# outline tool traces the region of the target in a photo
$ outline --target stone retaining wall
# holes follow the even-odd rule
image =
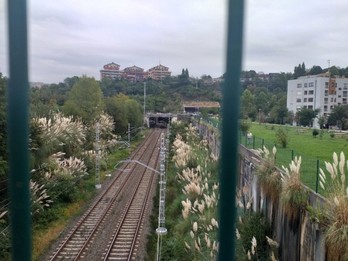
[[[239,146],[240,158],[239,189],[247,185],[249,193],[244,195],[246,202],[252,197],[254,211],[262,212],[268,219],[272,227],[273,235],[273,239],[277,241],[279,245],[280,260],[290,261],[299,260],[313,260],[318,261],[325,260],[326,251],[325,246],[325,239],[323,231],[318,226],[318,224],[312,221],[309,213],[305,210],[300,213],[294,220],[290,220],[285,214],[282,207],[281,202],[273,202],[262,193],[255,170],[257,165],[261,159],[252,151],[241,145]],[[197,127],[200,134],[203,138],[207,139],[210,147],[213,153],[218,157],[220,150],[220,135],[218,129],[209,125],[204,122],[195,121],[193,124]],[[309,194],[308,200],[310,205],[314,207],[322,205],[325,199],[309,188],[305,187]]]

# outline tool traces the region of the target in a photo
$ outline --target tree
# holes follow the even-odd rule
[[[256,117],[256,111],[254,95],[247,89],[242,93],[241,102],[241,114],[242,118],[246,119],[247,118],[255,119]]]
[[[275,123],[282,124],[284,124],[288,115],[288,110],[286,104],[286,96],[284,96],[280,98],[277,103],[272,109],[270,114]]]
[[[330,74],[332,76],[340,75],[339,69],[335,66],[333,66],[329,68]]]
[[[105,102],[106,106],[106,112],[113,117],[115,125],[115,132],[118,134],[123,134],[127,131],[128,123],[130,123],[131,127],[138,127],[142,125],[143,114],[142,109],[140,104],[134,100],[123,94],[119,94],[119,95],[111,97],[106,98]]]
[[[102,97],[103,97],[101,89],[99,83],[93,78],[89,78],[83,75],[74,85],[68,95],[68,98],[63,107],[63,111],[68,115],[81,118],[85,123],[92,123],[98,116],[102,111],[104,107],[103,101]]]
[[[315,75],[323,73],[323,69],[319,66],[315,65],[310,69],[309,74],[310,75]]]
[[[304,62],[303,61],[302,65],[300,64],[297,66],[295,66],[294,71],[294,78],[297,79],[298,77],[306,75],[306,70]]]
[[[298,123],[302,126],[312,126],[313,120],[318,114],[319,113],[319,109],[314,110],[312,109],[308,109],[304,107],[298,111],[296,115],[298,120]]]
[[[332,126],[336,126],[341,129],[347,129],[348,127],[348,105],[339,105],[334,107],[329,116],[327,122],[327,124]]]

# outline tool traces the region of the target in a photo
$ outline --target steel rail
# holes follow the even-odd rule
[[[142,178],[135,189],[133,190],[133,194],[128,203],[126,208],[125,208],[118,226],[117,227],[114,232],[110,243],[105,253],[103,260],[108,260],[115,247],[116,240],[117,240],[120,234],[124,224],[128,216],[129,212],[134,205],[139,203],[134,201],[139,192],[140,186],[145,184],[142,183],[145,178],[147,178],[146,183],[145,197],[141,200],[142,202],[141,208],[139,213],[137,213],[138,218],[137,222],[134,227],[134,233],[132,241],[129,246],[129,250],[127,256],[125,260],[131,260],[132,256],[134,252],[136,241],[138,237],[141,225],[143,223],[144,215],[151,191],[152,191],[155,177],[154,172],[157,174],[158,172],[152,167],[142,163],[140,165],[144,167],[142,174]],[[151,157],[148,163],[149,164],[152,159],[152,165],[158,165],[159,161],[159,153],[157,153],[155,160]],[[154,149],[155,151],[157,146],[155,146]]]
[[[89,217],[91,217],[93,212],[103,200],[112,187],[119,181],[121,176],[121,172],[118,173],[113,180],[99,196],[97,199],[84,215],[82,217],[69,234],[55,251],[55,253],[51,256],[49,260],[55,260],[59,259],[60,254],[78,231],[86,222]],[[89,242],[100,226],[108,214],[109,211],[112,206],[117,198],[117,197],[124,189],[128,180],[130,179],[130,175],[127,175],[125,179],[122,182],[116,194],[113,196],[111,201],[107,203],[103,211],[98,218],[99,219],[94,225],[94,226],[89,233],[89,235],[85,238],[85,242],[80,246],[80,249],[72,260],[75,260],[79,258]],[[154,134],[153,130],[147,137],[146,139],[137,149],[131,156],[132,158],[136,158],[139,154],[142,155],[148,144],[151,143],[151,139]],[[132,163],[128,163],[124,166],[128,166]]]

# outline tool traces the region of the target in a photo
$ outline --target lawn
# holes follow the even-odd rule
[[[348,134],[341,133],[337,134],[337,132],[334,137],[331,137],[329,132],[326,130],[316,137],[313,137],[312,133],[313,129],[299,127],[275,125],[266,124],[252,123],[251,126],[250,131],[253,135],[253,139],[248,142],[245,136],[240,136],[240,143],[245,145],[249,148],[259,148],[265,145],[270,151],[275,144],[277,148],[276,162],[279,167],[283,165],[288,166],[294,156],[301,156],[302,158],[301,170],[303,183],[316,191],[316,183],[318,167],[320,167],[325,170],[325,161],[333,162],[332,157],[334,151],[338,154],[343,151],[348,158]],[[279,128],[283,128],[286,132],[288,136],[288,143],[287,148],[282,148],[276,141],[276,132]]]

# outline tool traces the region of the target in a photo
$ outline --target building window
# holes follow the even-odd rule
[[[314,82],[309,82],[309,86],[308,84],[309,87],[314,87]]]
[[[296,102],[299,103],[301,102],[301,99],[299,98],[297,98]]]
[[[312,91],[311,89],[309,92],[309,95],[313,95],[314,93],[313,89]]]
[[[313,98],[308,98],[308,102],[313,102]]]
[[[347,95],[348,91],[343,91],[343,97],[347,97]]]
[[[325,82],[325,88],[328,88],[328,82]]]
[[[299,91],[298,90],[297,95],[301,95],[302,93],[303,92]]]
[[[304,91],[304,95],[307,95],[307,91]]]
[[[328,90],[325,90],[325,91],[324,95],[327,96],[328,96]]]
[[[302,101],[307,102],[307,98],[303,98],[305,99]]]
[[[300,84],[297,84],[297,88],[302,88],[302,84],[298,83]]]
[[[307,87],[307,83],[304,83],[304,87],[306,88]]]
[[[345,98],[342,99],[342,104],[347,104],[347,99]]]
[[[308,108],[309,109],[313,109],[313,105],[309,105]]]

